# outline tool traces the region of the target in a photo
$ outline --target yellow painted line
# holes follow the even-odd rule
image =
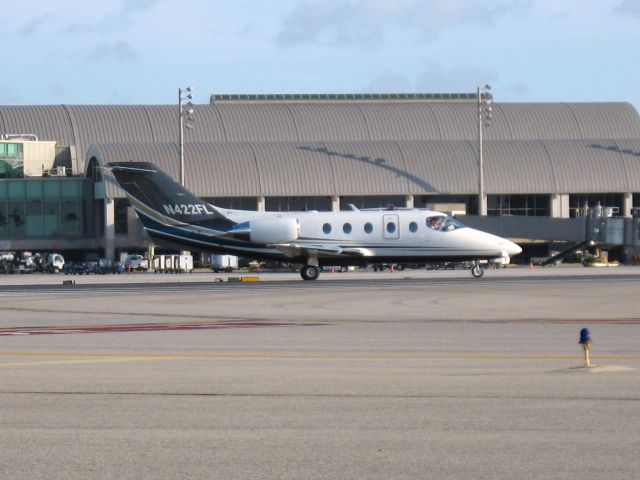
[[[145,361],[168,360],[174,359],[170,357],[161,358],[163,357],[152,357],[148,358],[140,357],[123,357],[121,358],[101,358],[66,360],[35,361],[27,362],[0,362],[0,368],[7,367],[37,366],[50,365],[84,364],[98,364],[117,363],[128,362]]]
[[[323,354],[269,354],[249,353],[207,354],[139,354],[102,353],[78,352],[0,352],[0,357],[49,357],[84,358],[88,362],[99,360],[105,363],[110,362],[115,362],[165,360],[356,360],[381,360],[385,361],[394,360],[423,360],[427,361],[448,360],[485,360],[489,361],[512,360],[521,360],[525,361],[540,360],[544,361],[581,359],[582,355],[531,354],[523,355],[485,355],[481,354],[473,355],[462,354],[458,355],[437,355],[411,354],[405,355],[365,354],[361,355]],[[640,355],[596,355],[595,360],[617,360],[640,361]],[[52,360],[52,362],[77,362],[81,360]],[[8,364],[0,362],[0,366]]]

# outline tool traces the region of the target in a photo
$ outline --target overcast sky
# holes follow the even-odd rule
[[[3,58],[0,79],[0,104],[163,104],[177,102],[177,88],[193,84],[196,103],[208,103],[210,94],[290,93],[473,92],[477,85],[491,84],[496,101],[630,101],[640,110],[640,0],[243,0],[106,0],[99,2],[80,0],[1,0],[0,49]]]

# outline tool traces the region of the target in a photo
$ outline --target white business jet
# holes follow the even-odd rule
[[[151,163],[137,162],[119,162],[108,165],[126,194],[148,233],[159,242],[183,249],[216,253],[226,253],[255,259],[297,263],[303,266],[300,271],[303,280],[317,280],[322,265],[360,265],[388,263],[471,262],[471,272],[476,278],[484,274],[483,262],[508,263],[510,257],[523,251],[518,245],[504,238],[466,227],[454,218],[437,211],[410,208],[366,209],[360,210],[351,205],[351,210],[336,212],[262,212],[225,209],[209,204],[188,191]]]

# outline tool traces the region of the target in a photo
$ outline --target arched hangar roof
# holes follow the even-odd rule
[[[477,144],[471,141],[376,141],[372,142],[279,142],[199,143],[187,145],[185,152],[186,186],[201,197],[249,196],[381,195],[422,194],[472,194],[477,192]],[[485,189],[488,194],[630,192],[640,192],[640,139],[622,141],[558,140],[534,140],[486,141],[484,155]],[[94,158],[103,166],[108,162],[125,161],[146,161],[154,163],[173,177],[178,178],[178,157],[176,144],[99,144],[92,146],[87,156],[87,162]],[[104,174],[108,197],[124,196],[106,170]]]
[[[432,141],[473,141],[476,137],[476,102],[443,102],[387,99],[383,101],[305,101],[297,102],[275,101],[216,101],[212,104],[195,106],[195,128],[187,133],[185,141],[196,143],[222,143],[232,145],[244,142],[310,145],[319,142],[346,144],[351,143],[397,141],[419,142]],[[91,145],[111,143],[166,143],[175,141],[177,136],[177,114],[175,105],[55,105],[34,106],[0,106],[0,133],[33,133],[43,140],[55,140],[62,146],[76,146],[75,172],[84,172],[86,153]],[[596,139],[613,140],[640,139],[640,119],[635,109],[628,103],[495,103],[493,126],[485,131],[487,140],[521,141],[540,140],[585,140]]]

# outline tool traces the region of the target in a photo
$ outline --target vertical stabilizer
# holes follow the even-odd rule
[[[119,162],[107,164],[110,168],[120,185],[125,191],[132,205],[139,215],[145,227],[151,222],[163,224],[193,224],[200,225],[214,223],[216,228],[223,228],[231,226],[235,223],[227,219],[218,208],[204,201],[183,187],[154,165],[146,162]]]

